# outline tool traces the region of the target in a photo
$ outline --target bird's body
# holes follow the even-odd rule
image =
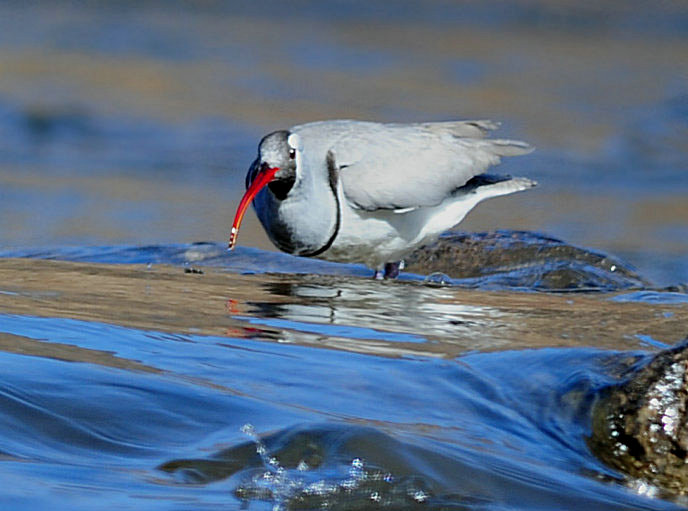
[[[435,239],[443,232],[458,224],[473,207],[482,200],[532,187],[536,184],[528,179],[486,175],[487,168],[499,162],[501,157],[528,153],[532,148],[523,142],[484,138],[497,125],[487,121],[393,124],[343,120],[305,124],[267,135],[260,143],[258,157],[247,174],[247,191],[237,213],[230,242],[231,249],[248,201],[252,199],[257,215],[273,243],[284,252],[342,262],[361,262],[374,269],[381,270],[385,264],[398,261],[415,249]]]

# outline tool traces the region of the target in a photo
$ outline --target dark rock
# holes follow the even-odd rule
[[[570,245],[560,240],[535,233],[522,231],[496,231],[483,233],[467,233],[451,232],[443,234],[437,242],[420,248],[406,259],[406,271],[422,274],[441,273],[459,281],[454,283],[475,287],[518,287],[544,291],[613,291],[632,288],[644,288],[649,284],[628,266],[614,258]]]
[[[634,478],[659,487],[672,495],[684,495],[688,493],[688,338],[674,348],[658,353],[647,365],[630,369],[623,384],[606,389],[593,407],[592,434],[588,441],[591,450],[608,465]]]

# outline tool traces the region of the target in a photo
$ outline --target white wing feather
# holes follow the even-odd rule
[[[303,132],[313,130],[320,141],[327,140],[328,151],[332,151],[338,167],[345,196],[353,207],[366,210],[386,209],[401,210],[439,204],[455,190],[500,161],[500,157],[523,154],[532,151],[532,146],[520,141],[485,138],[486,134],[499,125],[488,121],[474,121],[402,124],[388,124],[354,121],[327,121],[294,127],[293,131]]]

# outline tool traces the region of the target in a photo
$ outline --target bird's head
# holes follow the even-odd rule
[[[300,138],[297,134],[284,130],[280,130],[266,135],[259,144],[258,155],[250,167],[246,177],[246,191],[240,202],[235,215],[230,235],[228,249],[233,249],[236,243],[239,229],[245,213],[249,205],[260,191],[267,186],[271,194],[279,201],[284,200],[294,185],[297,175],[297,165],[300,159],[301,143]]]

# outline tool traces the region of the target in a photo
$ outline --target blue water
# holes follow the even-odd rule
[[[39,258],[71,260],[70,267],[97,276],[98,270],[132,263],[131,276],[138,280],[163,263],[203,273],[188,278],[212,279],[213,272],[250,275],[256,299],[238,298],[234,285],[221,296],[210,295],[204,309],[222,308],[222,336],[188,333],[214,327],[192,315],[183,327],[170,331],[162,313],[156,321],[161,329],[121,326],[142,311],[122,310],[115,296],[101,321],[41,315],[0,314],[0,472],[8,484],[0,500],[15,509],[202,509],[212,507],[262,509],[567,509],[674,509],[675,505],[628,488],[623,475],[605,467],[587,448],[592,405],[599,390],[617,381],[623,370],[667,345],[644,333],[616,340],[614,350],[574,344],[567,348],[511,349],[526,342],[505,316],[507,309],[454,301],[448,287],[424,284],[420,275],[398,283],[375,282],[364,267],[323,263],[241,248],[228,257],[221,247],[210,244],[145,247],[111,247],[2,254],[24,257],[26,270]],[[46,292],[22,290],[21,279],[2,284],[5,297],[32,298],[53,308],[63,300],[65,308],[74,291],[53,291],[50,271],[39,270]],[[616,302],[666,303],[665,318],[682,312],[673,292],[631,291],[617,296]],[[166,300],[185,300],[183,293],[147,303],[153,316],[171,306]],[[550,322],[552,342],[567,335],[554,314]],[[161,284],[148,280],[152,298]],[[134,279],[130,293],[141,304]],[[278,267],[285,278],[275,280]],[[103,266],[82,266],[93,261]]]
[[[45,246],[172,243],[223,239],[260,137],[268,131],[311,120],[339,117],[400,121],[485,117],[505,122],[499,136],[527,139],[538,148],[532,155],[505,160],[501,171],[538,180],[539,188],[511,201],[509,208],[487,221],[483,215],[498,203],[489,203],[468,218],[467,227],[482,230],[504,227],[538,230],[573,243],[623,257],[659,286],[688,281],[686,203],[687,86],[682,72],[688,23],[685,8],[673,2],[650,10],[635,2],[622,7],[490,2],[474,5],[439,2],[302,2],[289,6],[268,0],[259,2],[203,5],[155,2],[92,5],[81,9],[64,2],[5,3],[0,10],[0,62],[5,64],[0,90],[0,235],[3,246],[40,248]],[[268,249],[265,237],[248,244]]]
[[[1,500],[17,509],[170,509],[239,508],[238,489],[250,489],[257,464],[253,442],[239,429],[250,422],[259,434],[278,434],[267,440],[267,449],[289,451],[283,462],[288,467],[316,447],[322,450],[317,466],[298,474],[292,466],[286,477],[328,482],[333,489],[346,480],[345,468],[355,457],[363,460],[368,470],[378,469],[390,474],[389,494],[402,477],[414,476],[413,489],[422,489],[429,497],[426,508],[497,509],[670,509],[674,506],[638,496],[620,486],[597,480],[594,474],[616,477],[590,454],[586,446],[593,392],[614,380],[609,368],[623,364],[622,355],[591,349],[551,349],[468,354],[455,359],[415,356],[395,358],[227,337],[171,334],[75,320],[1,315],[0,331],[41,342],[66,344],[81,352],[107,353],[114,360],[133,362],[136,367],[126,368],[2,352],[0,356],[3,454],[0,470],[6,484]],[[347,494],[324,494],[334,507],[346,507]],[[185,461],[186,475],[155,468]],[[270,508],[278,499],[251,500],[250,509]],[[261,330],[259,322],[235,318],[254,329]],[[202,460],[210,458],[217,462],[212,470]],[[305,435],[311,444],[297,441]]]

